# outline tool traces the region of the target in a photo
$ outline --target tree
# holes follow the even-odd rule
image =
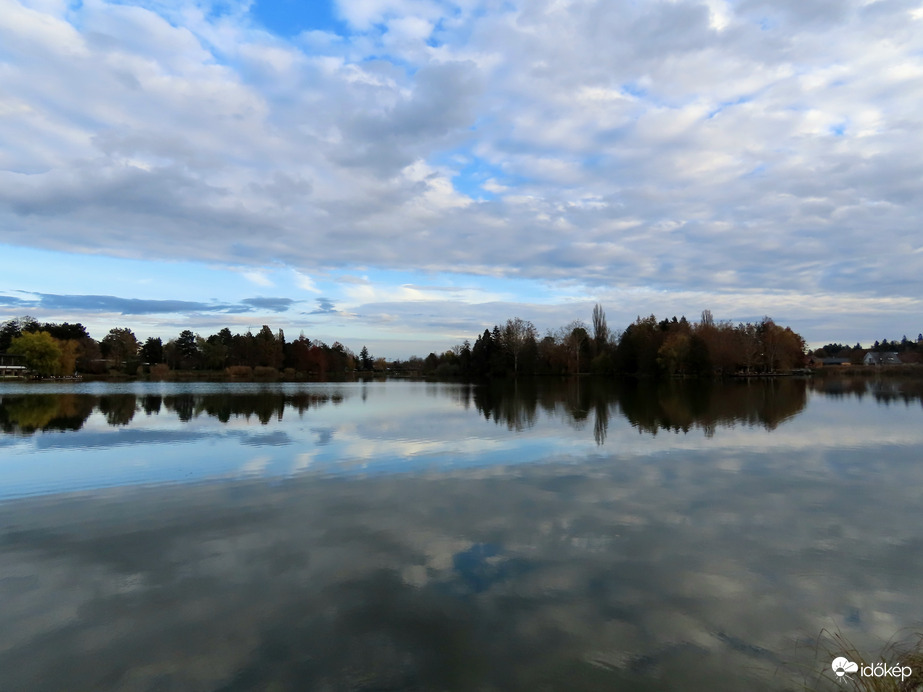
[[[691,336],[676,330],[668,335],[658,350],[657,362],[666,374],[670,375],[678,373],[684,373],[688,362],[690,348]]]
[[[352,352],[346,346],[339,342],[334,342],[327,352],[328,366],[335,374],[340,375],[355,369],[355,358]]]
[[[490,369],[490,364],[493,354],[494,347],[492,337],[490,330],[485,329],[482,335],[477,337],[471,352],[471,373],[476,376],[481,377],[488,376]]]
[[[579,321],[573,321],[564,328],[561,340],[568,355],[569,363],[573,364],[572,372],[578,375],[581,371],[581,356],[589,341],[589,335],[583,323]]]
[[[761,357],[763,368],[771,372],[789,370],[794,367],[800,367],[803,363],[805,345],[803,339],[788,327],[783,328],[775,324],[769,317],[765,317],[757,328],[761,343]],[[841,347],[836,355],[842,355],[843,348]],[[840,344],[830,345],[833,349]]]
[[[782,329],[777,326],[767,315],[757,327],[761,343],[761,351],[760,355],[764,371],[773,372],[775,368],[782,345]]]
[[[365,371],[371,371],[373,368],[374,360],[370,355],[368,350],[366,346],[363,346],[360,352],[359,357],[359,362],[360,370]]]
[[[310,340],[302,333],[298,338],[289,344],[287,349],[286,364],[299,372],[308,372],[311,368],[311,361],[310,354],[312,347]]]
[[[221,340],[220,336],[216,335],[210,335],[207,340],[197,336],[196,343],[200,362],[203,368],[211,370],[221,370],[226,367],[228,356],[228,349]]]
[[[655,375],[658,371],[657,355],[665,337],[665,332],[659,328],[655,315],[643,318],[639,316],[636,321],[627,327],[623,333],[616,353],[618,369],[625,373],[649,376]]]
[[[738,350],[746,368],[746,372],[750,373],[758,360],[763,347],[758,326],[748,322],[747,324],[740,323],[737,328],[738,342]]]
[[[237,334],[233,336],[230,358],[230,365],[254,366],[256,359],[256,340],[252,333],[248,330],[246,334]]]
[[[592,315],[593,337],[597,355],[603,352],[608,345],[609,337],[609,331],[604,310],[600,304],[595,304]]]
[[[140,344],[132,331],[128,328],[112,328],[100,344],[104,356],[112,361],[116,368],[121,369],[127,363],[137,358]]]
[[[322,379],[326,378],[328,369],[330,367],[327,355],[329,348],[322,342],[315,340],[312,344],[308,353],[306,371],[310,373],[315,374]]]
[[[62,353],[59,343],[47,332],[27,332],[13,338],[8,349],[8,353],[21,356],[27,368],[34,373],[41,376],[49,376],[57,373]]]
[[[12,319],[5,322],[0,327],[0,353],[7,351],[11,344],[13,339],[25,333],[35,332],[39,331],[39,323],[32,317],[27,315],[21,317]]]
[[[76,372],[76,365],[80,354],[81,346],[81,342],[75,339],[68,339],[66,340],[57,340],[61,353],[57,367],[56,374],[63,376],[73,376]]]
[[[472,351],[470,342],[467,338],[463,343],[463,344],[458,354],[459,366],[461,374],[466,377],[470,375],[471,369]]]
[[[731,374],[736,370],[739,353],[737,346],[737,333],[734,327],[728,322],[715,323],[710,311],[706,310],[703,314],[703,319],[693,327],[693,334],[701,339],[704,343],[710,369],[724,375]]]
[[[504,348],[503,340],[501,331],[498,325],[495,325],[491,331],[491,340],[492,346],[489,373],[492,376],[504,376],[510,371],[508,360],[508,356],[512,355],[509,350]]]
[[[174,342],[176,355],[179,359],[179,366],[184,369],[195,368],[199,359],[199,350],[195,334],[189,329],[182,331]]]
[[[97,374],[102,374],[105,370],[100,345],[96,340],[88,337],[79,341],[76,366],[81,372],[89,372]]]
[[[268,325],[263,325],[255,338],[257,354],[257,360],[256,365],[277,368],[282,367],[284,360],[284,334],[279,329],[278,336],[274,335]]]
[[[147,364],[152,365],[162,363],[164,359],[164,350],[161,338],[149,337],[141,348],[140,353],[142,360]]]
[[[713,373],[713,366],[707,344],[703,338],[697,334],[691,334],[687,355],[687,371],[692,374],[700,376],[709,375]]]
[[[520,356],[531,340],[534,345],[536,333],[536,329],[532,322],[515,317],[507,321],[502,332],[501,340],[504,346],[513,355],[514,374],[518,374]]]
[[[52,323],[43,323],[40,329],[49,333],[51,336],[60,341],[73,340],[80,340],[89,338],[89,334],[84,326],[80,323],[72,324],[65,322],[60,324]]]

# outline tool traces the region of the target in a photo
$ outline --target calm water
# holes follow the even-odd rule
[[[833,656],[814,649],[821,630],[838,630],[872,658],[886,641],[923,624],[923,387],[867,382],[620,385],[574,380],[492,387],[406,382],[302,385],[174,384],[0,385],[0,690],[797,690],[807,681],[816,689]]]

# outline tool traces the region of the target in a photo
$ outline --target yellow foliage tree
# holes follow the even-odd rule
[[[21,356],[26,367],[36,375],[44,376],[55,375],[58,371],[62,354],[61,345],[47,332],[28,332],[12,339],[8,353]]]

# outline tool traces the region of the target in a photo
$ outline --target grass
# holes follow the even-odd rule
[[[855,690],[862,692],[923,692],[923,634],[917,633],[907,639],[889,642],[876,658],[866,658],[842,633],[823,630],[819,636],[815,652],[817,668],[824,670],[810,682],[806,681],[803,689],[807,692],[836,689]],[[863,669],[881,663],[889,669],[897,666],[910,668],[910,674],[903,679],[889,675],[873,676],[859,674]],[[840,677],[835,674],[831,666],[832,660],[842,656],[859,665],[859,671]]]
[[[919,378],[923,377],[923,363],[880,366],[855,365],[845,366],[831,366],[813,369],[812,374],[816,377],[852,377]]]

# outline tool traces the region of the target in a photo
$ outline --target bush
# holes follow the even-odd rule
[[[258,366],[253,369],[253,378],[259,380],[278,380],[279,376],[279,373],[277,369],[273,367],[263,366]]]
[[[253,369],[249,366],[242,366],[237,365],[229,367],[225,369],[227,374],[230,379],[252,379],[253,375]]]

